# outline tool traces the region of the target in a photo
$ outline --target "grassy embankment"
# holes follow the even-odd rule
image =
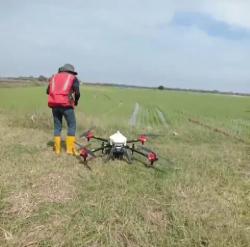
[[[88,170],[73,157],[69,157],[63,153],[60,157],[56,157],[47,144],[52,138],[52,124],[49,110],[46,106],[45,87],[27,87],[23,88],[0,88],[0,127],[1,131],[0,164],[1,171],[0,180],[0,246],[248,246],[250,233],[249,191],[250,165],[250,127],[250,98],[138,89],[123,89],[107,87],[82,87],[82,100],[77,108],[78,134],[92,125],[97,125],[96,134],[109,135],[118,129],[127,135],[134,137],[134,133],[159,133],[163,136],[150,141],[147,146],[159,152],[164,159],[160,159],[156,169],[149,169],[137,160],[131,165],[117,161],[103,164],[101,158],[94,160],[90,163],[92,170]],[[128,125],[136,103],[140,105],[134,128]],[[210,129],[187,120],[191,118],[211,127]],[[229,135],[211,130],[217,128]],[[234,137],[242,139],[245,143],[238,140]]]

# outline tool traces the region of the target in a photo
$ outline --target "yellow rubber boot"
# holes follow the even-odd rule
[[[76,139],[75,136],[67,136],[66,141],[66,150],[67,154],[72,155],[78,156],[79,154],[76,149],[75,144]]]
[[[61,151],[61,137],[59,136],[55,136],[54,139],[54,150],[57,155],[59,155]]]

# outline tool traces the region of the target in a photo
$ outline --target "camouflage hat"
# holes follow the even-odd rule
[[[63,65],[63,66],[59,68],[59,72],[69,72],[74,74],[77,75],[77,71],[76,73],[74,66],[70,64],[67,64]]]

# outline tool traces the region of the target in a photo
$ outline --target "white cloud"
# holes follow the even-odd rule
[[[250,29],[250,17],[249,13],[250,5],[250,1],[248,0],[206,0],[204,4],[201,9],[201,10],[210,14],[215,18],[219,20],[221,20],[232,25],[236,25],[240,26],[244,28]]]
[[[156,85],[164,82],[173,87],[206,88],[213,89],[243,91],[250,91],[250,86],[246,87],[250,78],[248,66],[250,62],[250,46],[248,41],[236,40],[235,41],[219,38],[211,37],[204,32],[193,27],[189,28],[174,27],[168,24],[176,12],[191,12],[206,13],[216,19],[232,25],[250,29],[250,16],[247,11],[250,7],[250,1],[238,0],[139,0],[91,0],[79,1],[50,0],[39,1],[25,0],[21,2],[17,0],[12,0],[1,3],[0,14],[0,32],[4,35],[1,41],[0,51],[2,59],[0,63],[0,75],[41,74],[49,75],[54,72],[61,63],[68,62],[74,63],[78,70],[81,78],[85,80]]]

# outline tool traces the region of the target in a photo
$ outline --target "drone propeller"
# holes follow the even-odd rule
[[[141,142],[142,145],[144,145],[144,143],[148,141],[149,138],[147,137],[154,137],[161,136],[153,133],[147,133],[145,134],[140,134],[138,138],[136,139],[131,139],[126,142],[128,143],[132,143]]]
[[[95,152],[93,152],[87,148],[89,145],[83,146],[82,144],[75,142],[76,145],[80,147],[80,156],[81,156],[85,159],[87,159],[88,156],[96,157],[97,156],[93,153]]]
[[[149,161],[150,161],[150,162],[152,166],[154,162],[158,160],[158,158],[157,154],[153,151],[143,146],[140,146],[139,149],[143,150],[141,151],[146,151],[147,152],[143,154],[143,152],[141,154],[145,155]]]
[[[88,142],[92,137],[93,139],[94,134],[93,136],[92,130],[96,129],[95,128],[95,126],[94,126],[90,128],[86,131],[80,135],[80,138],[84,138],[83,137],[87,138]]]
[[[174,165],[174,162],[168,158],[165,157],[161,155],[157,154],[157,158],[158,157],[162,160],[164,160],[169,163],[169,164]],[[147,152],[148,153],[154,153],[152,150],[146,147],[142,146],[138,147],[138,148],[143,150]]]
[[[132,139],[127,141],[127,143],[130,143],[141,142],[142,145],[148,140],[147,136],[143,135],[141,135],[136,139]]]
[[[146,135],[140,135],[138,139],[138,141],[140,141],[143,146],[144,144],[148,139]]]
[[[95,127],[93,127],[91,128],[82,134],[80,135],[80,139],[81,138],[85,137],[87,140],[88,141],[92,140],[90,139],[95,139],[100,141],[108,143],[109,141],[108,139],[100,137],[95,136],[92,131]]]
[[[85,137],[87,136],[89,132],[90,132],[96,128],[97,127],[93,126],[92,127],[87,130],[88,131],[83,132],[80,136],[80,138]]]
[[[144,135],[142,136],[153,137],[153,138],[156,137],[162,136],[160,134],[150,133],[144,133],[140,135],[140,136]]]

